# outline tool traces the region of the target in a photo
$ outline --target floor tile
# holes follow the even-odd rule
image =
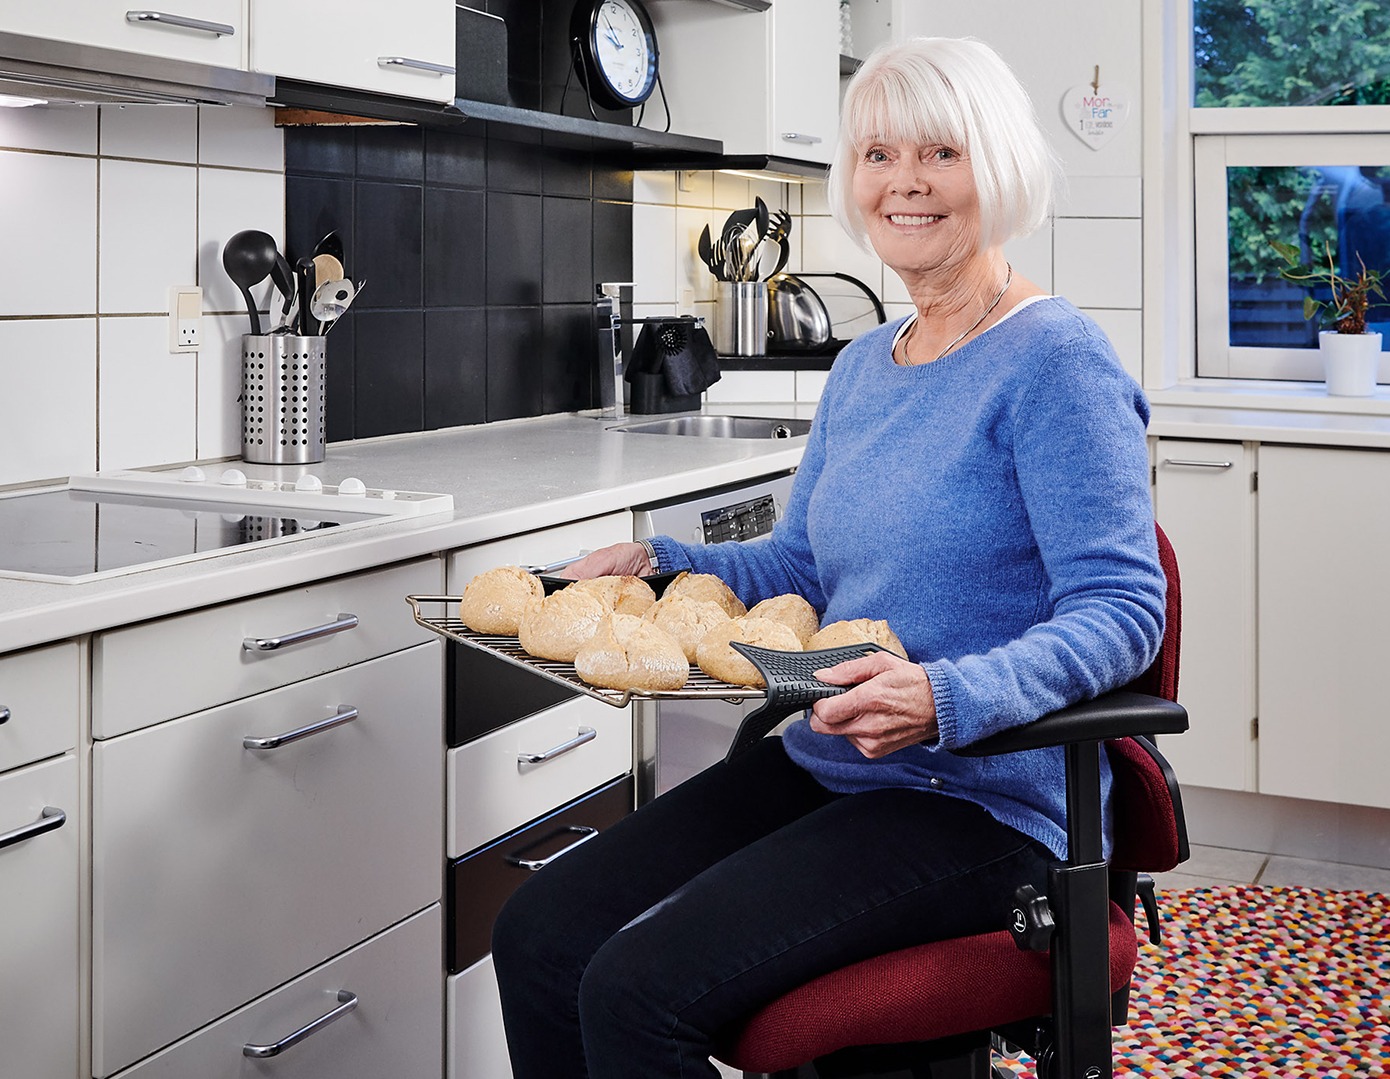
[[[1290,885],[1346,890],[1378,891],[1390,893],[1390,870],[1299,859],[1276,855],[1271,857],[1258,882],[1267,886]]]
[[[1227,878],[1199,876],[1176,871],[1166,873],[1153,874],[1157,892],[1160,894],[1194,888],[1207,888],[1248,884],[1248,881],[1235,880]]]
[[[1179,866],[1177,871],[1189,875],[1205,877],[1220,877],[1247,883],[1254,882],[1269,856],[1263,853],[1208,846],[1192,845],[1190,859]]]

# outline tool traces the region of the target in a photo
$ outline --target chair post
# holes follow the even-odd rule
[[[1049,1079],[1109,1079],[1113,1076],[1109,955],[1108,868],[1103,859],[1099,742],[1087,741],[1065,746],[1067,807],[1068,855],[1066,865],[1054,865],[1049,872],[1048,898],[1056,924],[1051,949],[1055,1033],[1054,1062]]]

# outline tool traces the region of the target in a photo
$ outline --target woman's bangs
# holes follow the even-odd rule
[[[861,86],[860,99],[849,112],[855,117],[854,145],[861,149],[872,143],[928,145],[945,145],[968,155],[969,151],[965,122],[943,76],[932,67],[926,72],[907,72],[889,67],[878,72]]]

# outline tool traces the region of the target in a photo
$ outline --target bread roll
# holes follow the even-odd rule
[[[544,596],[544,588],[540,579],[516,566],[509,565],[495,568],[473,577],[465,589],[460,606],[460,619],[475,632],[488,634],[517,635],[522,617],[529,606],[540,602]]]
[[[749,617],[759,617],[768,618],[786,625],[794,631],[804,648],[819,628],[819,621],[814,609],[808,601],[796,594],[785,594],[760,601],[748,613]]]
[[[591,685],[619,690],[634,689],[650,691],[680,689],[689,678],[689,664],[678,642],[654,624],[633,615],[615,613],[604,616],[593,634],[579,649],[574,660],[578,675]]]
[[[643,617],[673,637],[681,647],[688,661],[695,662],[697,645],[709,631],[730,620],[724,609],[716,603],[678,595],[657,601]]]
[[[882,620],[855,619],[834,622],[819,630],[804,647],[809,651],[838,647],[867,642],[877,644],[895,653],[904,659],[908,658],[905,648],[886,622]]]
[[[711,574],[694,574],[687,571],[677,576],[667,587],[662,598],[671,598],[682,596],[718,603],[732,619],[747,614],[747,608],[720,578]]]
[[[655,593],[646,582],[635,576],[617,576],[613,575],[576,581],[567,588],[589,593],[602,602],[606,608],[617,613],[641,616],[656,602]]]
[[[599,621],[609,613],[601,602],[593,596],[581,591],[573,591],[568,587],[555,592],[528,608],[521,621],[519,636],[521,647],[533,656],[572,663],[579,647],[593,635]]]
[[[730,646],[729,641],[735,640],[781,651],[802,651],[795,632],[781,623],[770,619],[745,616],[731,620],[713,629],[702,639],[697,648],[697,662],[701,670],[712,677],[734,684],[761,688],[765,686],[764,680],[754,665]]]

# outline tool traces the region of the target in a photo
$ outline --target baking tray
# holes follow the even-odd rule
[[[405,597],[413,609],[415,621],[422,626],[452,641],[487,652],[498,658],[617,707],[625,706],[634,700],[766,700],[765,690],[732,685],[709,676],[692,665],[689,679],[682,689],[670,691],[617,690],[591,686],[579,677],[572,663],[535,658],[522,649],[517,638],[512,636],[482,634],[468,628],[456,615],[462,596],[412,595]],[[434,613],[426,614],[422,607],[428,608]]]

